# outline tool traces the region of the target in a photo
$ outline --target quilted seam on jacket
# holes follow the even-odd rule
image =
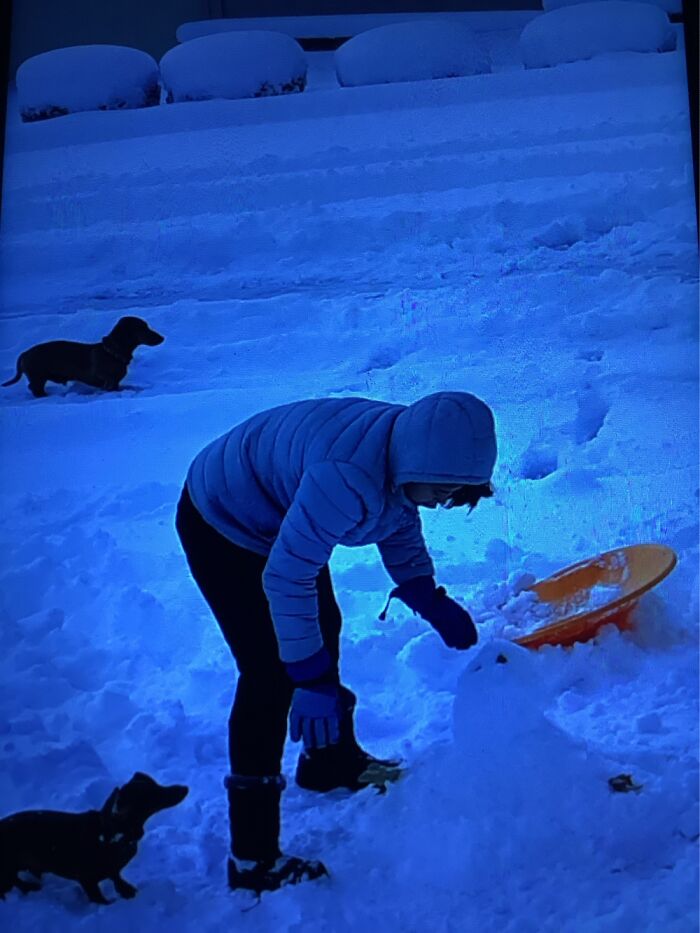
[[[286,405],[253,416],[207,446],[192,462],[187,481],[192,500],[206,521],[236,544],[268,556],[263,579],[283,661],[300,661],[323,646],[317,619],[316,577],[337,544],[355,546],[376,543],[388,574],[398,584],[417,576],[435,574],[423,537],[418,509],[404,497],[400,484],[412,481],[486,482],[490,478],[496,455],[493,415],[484,403],[468,393],[444,392],[429,396],[407,407],[361,398],[307,400]]]

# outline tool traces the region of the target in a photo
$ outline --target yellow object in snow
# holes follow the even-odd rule
[[[527,588],[535,593],[540,601],[550,605],[555,621],[514,639],[516,643],[529,648],[538,648],[546,644],[566,646],[592,638],[603,625],[614,624],[622,629],[630,627],[632,612],[641,596],[669,575],[677,563],[677,555],[669,546],[654,543],[633,545],[612,550],[574,564]]]

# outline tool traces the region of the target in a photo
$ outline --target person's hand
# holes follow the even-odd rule
[[[290,738],[295,742],[302,740],[307,750],[338,743],[340,739],[341,719],[344,709],[337,665],[332,660],[326,648],[322,647],[319,651],[302,660],[285,664],[286,671],[295,685],[290,712]]]
[[[477,630],[469,613],[455,601],[446,595],[444,589],[440,587],[437,591],[432,618],[428,619],[448,647],[463,650],[470,648],[478,642]]]
[[[433,578],[429,576],[422,576],[408,580],[396,587],[392,594],[396,596],[433,626],[448,647],[465,650],[477,643],[478,639],[477,630],[469,613],[447,595],[443,587],[436,587]]]
[[[306,750],[319,748],[338,743],[340,739],[340,726],[343,709],[339,684],[319,683],[296,687],[293,694],[290,715],[290,736],[294,743],[302,739]]]

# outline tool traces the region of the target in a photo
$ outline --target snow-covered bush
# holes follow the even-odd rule
[[[670,13],[680,12],[682,8],[682,0],[643,0],[643,2],[656,6]],[[590,0],[542,0],[542,5],[545,12],[549,12],[562,7],[576,5]],[[626,2],[640,2],[640,0],[626,0]]]
[[[141,108],[160,104],[160,89],[157,63],[148,53],[130,47],[107,45],[83,45],[52,50],[27,59],[17,70],[16,78],[18,102],[22,120],[26,122],[40,120],[81,111]]]
[[[665,12],[655,5],[631,0],[599,0],[563,7],[533,19],[524,28],[519,41],[523,62],[527,68],[547,67],[563,63],[590,59],[598,55],[617,52],[660,52],[674,50],[676,43],[675,34]]]
[[[284,34],[270,31],[255,30],[212,34],[188,41],[168,51],[160,61],[161,74],[168,102],[173,102],[221,98],[234,99],[277,95],[303,91],[306,85],[307,61],[302,49],[294,39]]]
[[[473,32],[462,24],[454,20],[445,19],[392,24],[363,32],[344,43],[335,51],[335,66],[339,83],[344,86],[353,86],[465,76],[490,72],[490,57],[480,46]]]

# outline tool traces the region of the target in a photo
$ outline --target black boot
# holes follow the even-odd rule
[[[354,710],[356,702],[356,695],[346,687],[341,687],[345,707],[340,729],[340,741],[334,745],[302,752],[298,760],[295,778],[297,784],[304,789],[319,792],[326,792],[339,788],[344,788],[354,792],[372,786],[382,791],[386,790],[386,783],[397,781],[402,772],[399,760],[376,758],[361,748],[356,739],[354,728]]]
[[[265,891],[274,891],[287,884],[296,884],[305,880],[313,880],[328,874],[324,865],[319,861],[302,859],[297,857],[280,855],[274,862],[261,861],[251,862],[228,858],[228,883],[232,890],[246,889],[259,896]]]
[[[228,884],[233,889],[247,889],[259,895],[264,891],[273,891],[285,884],[294,884],[304,880],[312,880],[329,873],[321,862],[283,855],[279,848],[280,818],[280,797],[285,784],[283,776],[257,777],[229,775],[224,782],[228,792],[232,858],[228,859]]]

